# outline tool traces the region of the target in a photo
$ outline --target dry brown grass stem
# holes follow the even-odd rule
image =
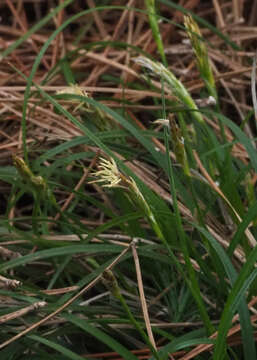
[[[47,305],[48,304],[44,301],[39,301],[41,302],[36,302],[24,308],[14,312],[0,316],[0,324],[7,322],[11,320],[19,318],[29,313],[29,312],[37,310]]]
[[[142,309],[145,323],[148,336],[151,343],[154,349],[157,350],[156,344],[155,341],[151,327],[147,304],[145,296],[142,277],[139,259],[136,248],[136,245],[134,241],[131,246],[133,256],[136,270],[138,287],[139,291],[139,295]]]

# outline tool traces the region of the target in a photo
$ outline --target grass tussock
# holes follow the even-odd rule
[[[1,162],[0,167],[0,341],[1,359],[159,359],[215,359],[239,359],[256,360],[257,219],[256,178],[257,168],[256,135],[256,100],[255,19],[251,1],[237,2],[184,2],[185,8],[170,0],[120,1],[59,1],[4,1],[0,3],[1,14],[0,109]]]

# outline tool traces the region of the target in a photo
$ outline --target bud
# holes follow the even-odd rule
[[[34,175],[33,174],[25,162],[22,158],[15,155],[13,155],[13,163],[18,172],[23,180],[31,182],[31,178],[32,179]]]
[[[177,124],[172,116],[169,116],[170,127],[172,142],[173,140],[173,147],[177,162],[181,165],[184,171],[185,175],[190,176],[191,176],[190,169],[188,163],[187,157],[184,144],[184,139],[181,133],[181,131]]]
[[[117,280],[116,279],[112,271],[110,270],[105,270],[102,275],[102,282],[115,298],[120,299],[121,294],[120,291]]]
[[[13,155],[13,163],[21,177],[24,181],[31,185],[37,190],[41,192],[41,191],[45,191],[47,189],[47,185],[45,180],[40,176],[35,176],[28,166],[22,158],[15,155]]]

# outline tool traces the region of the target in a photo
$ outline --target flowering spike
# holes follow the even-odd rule
[[[101,186],[105,187],[110,187],[108,188],[120,186],[120,182],[122,181],[122,177],[116,163],[113,158],[109,160],[102,158],[100,158],[100,163],[98,167],[100,169],[92,174],[96,177],[99,177],[99,179],[91,181],[91,183],[97,183],[95,182],[106,183]]]
[[[56,93],[57,95],[66,94],[76,95],[84,97],[89,97],[88,93],[78,85],[76,84],[70,84],[69,86],[57,91]],[[81,109],[82,105],[87,112],[92,112],[94,111],[90,108],[90,104],[89,104],[82,102],[81,102],[77,99],[72,99],[71,102],[75,104],[79,104],[75,107],[74,112],[76,112],[80,107]]]
[[[159,62],[152,61],[151,59],[141,56],[133,59],[136,63],[149,70],[153,75],[158,76],[164,81],[168,84],[172,91],[179,101],[185,105],[186,109],[191,110],[192,117],[198,122],[203,123],[203,118],[197,106],[189,93],[182,83],[178,80],[172,72]]]
[[[193,49],[196,57],[197,62],[197,66],[202,77],[211,96],[213,96],[217,101],[217,97],[214,76],[210,64],[207,49],[203,40],[202,39],[202,35],[198,25],[191,16],[184,16],[184,24]]]
[[[28,166],[22,158],[15,155],[13,155],[13,163],[20,175],[23,180],[27,181],[31,181],[34,176],[34,175],[31,170],[30,170]]]
[[[15,155],[13,155],[13,163],[21,177],[24,181],[33,186],[33,187],[39,191],[44,191],[47,189],[47,185],[45,180],[44,180],[42,176],[37,176],[33,174],[33,173],[25,162],[22,158]]]

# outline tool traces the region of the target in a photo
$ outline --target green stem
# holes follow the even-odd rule
[[[153,355],[157,360],[161,360],[160,355],[159,357],[158,353],[153,346],[148,337],[144,331],[141,326],[136,320],[130,310],[123,296],[120,291],[119,292],[116,296],[117,298],[120,302],[124,309],[124,310],[127,314],[130,321],[135,327],[138,331],[142,337],[143,339],[149,347]]]
[[[145,3],[148,15],[149,21],[154,39],[156,43],[158,50],[162,60],[162,63],[166,66],[168,65],[167,62],[164,50],[164,48],[159,28],[157,16],[155,6],[155,0],[145,0]]]
[[[172,166],[169,154],[169,137],[168,128],[164,128],[164,134],[166,151],[166,155],[168,162],[168,166],[170,185],[170,189],[173,201],[173,204],[179,237],[181,245],[185,260],[185,264],[189,275],[189,279],[186,278],[186,281],[198,306],[200,314],[205,325],[206,329],[209,334],[213,333],[215,330],[209,318],[208,314],[204,305],[195,272],[191,263],[188,249],[186,236],[183,228],[178,206],[176,195],[176,190],[173,173],[172,172]]]

